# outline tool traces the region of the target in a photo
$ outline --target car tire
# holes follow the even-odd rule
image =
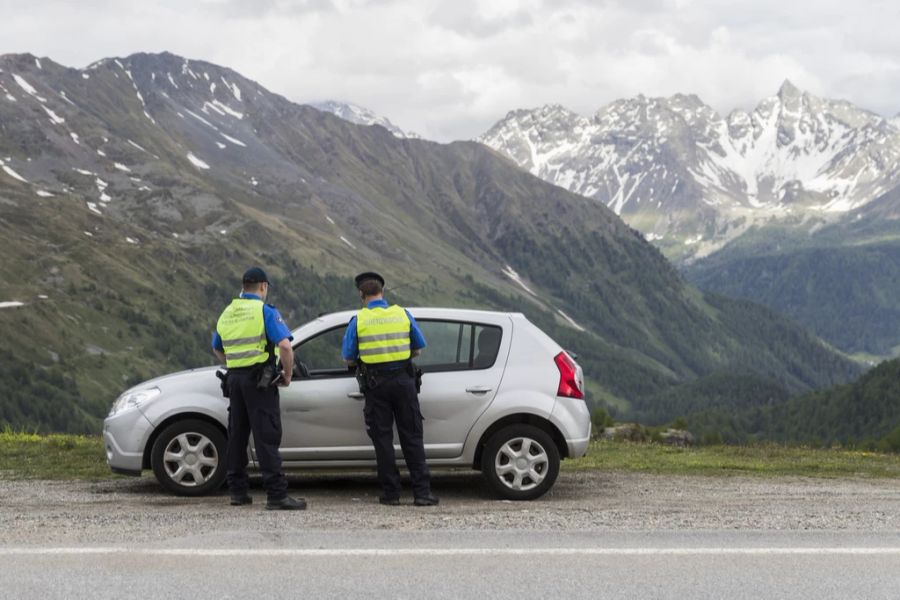
[[[182,496],[201,496],[218,489],[222,486],[226,473],[225,459],[226,439],[222,431],[216,426],[204,421],[195,419],[186,419],[169,424],[156,438],[151,451],[151,465],[156,478],[163,487],[174,494]]]
[[[492,492],[502,498],[512,500],[533,500],[543,495],[551,488],[558,476],[560,465],[560,455],[557,447],[550,435],[536,426],[525,424],[516,424],[505,427],[492,435],[488,440],[483,451],[481,464],[483,476]]]

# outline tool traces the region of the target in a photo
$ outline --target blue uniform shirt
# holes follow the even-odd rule
[[[358,349],[358,336],[355,315],[350,322],[343,338],[342,353],[343,358],[348,361],[353,361],[358,360],[359,356]],[[408,311],[405,311],[410,321],[410,332],[411,350],[417,350],[425,348],[426,342],[424,337],[416,321]],[[383,299],[373,300],[368,303],[367,308],[388,308],[389,304]],[[389,368],[394,364],[398,365],[403,363],[387,363],[378,366],[385,368]]]
[[[291,332],[277,309],[267,304],[263,305],[263,313],[266,335],[269,341],[276,347],[283,339],[293,340]],[[212,345],[214,349],[224,353],[221,337],[218,332],[214,331],[212,339]],[[258,295],[249,293],[241,293],[239,298],[263,301]]]

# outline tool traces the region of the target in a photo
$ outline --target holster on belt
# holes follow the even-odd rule
[[[410,377],[415,380],[416,392],[420,393],[421,389],[423,372],[421,368],[416,365],[411,359],[406,366],[406,370]]]
[[[223,371],[217,369],[216,376],[220,379],[221,383],[220,385],[222,392],[224,398],[229,398],[228,383],[228,378],[229,374],[227,370]]]
[[[378,382],[374,372],[370,369],[361,360],[357,363],[355,375],[359,388],[360,393],[366,394],[365,393],[374,389],[377,387]]]

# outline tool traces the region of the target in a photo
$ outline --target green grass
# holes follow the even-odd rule
[[[592,442],[586,457],[563,462],[563,471],[601,470],[679,475],[725,476],[742,475],[769,477],[780,476],[890,478],[900,477],[900,455],[875,453],[841,449],[815,449],[771,444],[748,446],[707,446],[683,449],[653,444],[605,442]],[[41,435],[6,430],[0,432],[0,480],[42,479],[51,480],[100,480],[114,477],[106,463],[102,439],[95,436],[80,436],[59,434]]]
[[[708,446],[689,448],[678,448],[654,444],[603,441],[592,443],[587,455],[580,459],[565,461],[562,466],[564,471],[597,470],[643,472],[662,474],[718,476],[744,475],[765,477],[798,476],[830,478],[851,477],[874,478],[900,478],[900,455],[875,453],[843,449],[818,449],[768,444],[745,446]]]
[[[108,479],[113,476],[107,464],[102,439],[96,436],[82,436],[58,434],[44,435],[11,431],[0,431],[0,479],[12,480],[31,479],[71,480],[79,479],[86,480]]]

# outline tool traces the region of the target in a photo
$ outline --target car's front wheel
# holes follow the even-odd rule
[[[512,500],[531,500],[539,497],[550,489],[558,476],[560,465],[560,457],[558,449],[550,436],[540,428],[526,424],[515,424],[506,427],[493,434],[486,443],[482,456],[482,472],[491,490],[500,497]]]
[[[187,496],[201,496],[221,487],[226,474],[225,461],[226,439],[221,430],[208,422],[194,419],[187,419],[172,423],[163,430],[156,439],[151,450],[151,466],[157,479],[164,488],[178,495]]]

